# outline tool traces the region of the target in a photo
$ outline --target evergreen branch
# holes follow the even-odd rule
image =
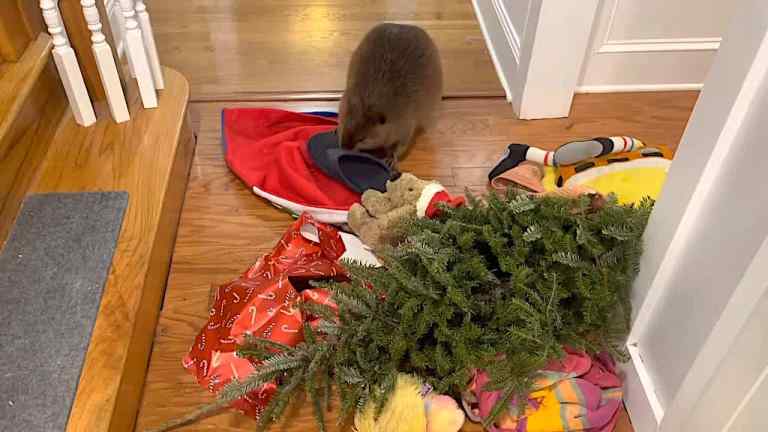
[[[318,390],[325,391],[324,385],[320,385],[315,381],[319,381],[318,375],[321,369],[327,378],[327,357],[329,350],[329,345],[319,345],[314,356],[305,373],[305,390],[312,403],[315,417],[321,431],[325,431],[325,424],[323,402],[326,398],[323,394],[318,394]]]
[[[553,254],[553,260],[560,263],[567,265],[574,268],[582,266],[583,262],[581,260],[578,255],[572,252],[562,251]]]
[[[507,407],[509,403],[514,396],[514,390],[508,387],[504,389],[500,398],[496,402],[492,408],[488,416],[483,420],[482,424],[486,429],[490,429],[495,421],[499,416]]]
[[[282,372],[297,368],[303,365],[305,360],[290,354],[278,353],[265,360],[243,381],[234,380],[222,388],[218,395],[219,399],[229,402],[234,401],[259,388],[275,378]]]
[[[313,345],[317,343],[317,339],[316,339],[314,330],[312,329],[311,324],[307,321],[302,322],[302,330],[305,342],[309,345]]]
[[[533,242],[541,238],[542,238],[542,230],[540,226],[536,224],[529,226],[525,231],[522,237],[524,241],[529,242]]]
[[[258,420],[257,427],[257,431],[264,431],[266,428],[279,419],[287,407],[293,396],[304,380],[304,374],[300,373],[294,373],[284,385],[278,387],[277,390]],[[320,427],[325,428],[324,425]]]
[[[625,225],[613,225],[605,227],[600,231],[606,236],[614,238],[618,240],[624,241],[632,239],[636,235],[634,230],[631,226]]]
[[[233,381],[223,388],[219,393],[216,401],[205,405],[183,416],[165,423],[158,428],[150,430],[152,432],[162,432],[174,429],[192,423],[212,414],[217,412],[226,407],[236,400],[241,398],[275,378],[277,374],[275,371],[267,372],[256,369],[244,382]]]
[[[300,310],[311,315],[321,318],[328,321],[334,321],[336,318],[336,314],[334,310],[329,306],[325,304],[321,304],[307,301],[303,301],[299,303]]]
[[[344,384],[337,377],[337,388],[339,392],[341,403],[340,413],[338,421],[339,425],[343,424],[352,414],[358,399],[359,389],[356,387]]]
[[[357,369],[352,368],[344,366],[337,366],[337,372],[342,382],[349,384],[358,384],[363,382],[363,378]]]
[[[526,194],[521,193],[511,200],[507,205],[510,211],[514,214],[518,214],[534,209],[536,206],[536,202]]]
[[[144,432],[163,432],[172,430],[186,425],[191,424],[217,412],[227,407],[231,403],[220,399],[217,399],[216,401],[202,406],[199,408],[183,416],[164,423],[160,426],[156,428],[147,430]]]
[[[402,287],[407,289],[414,294],[420,295],[435,300],[439,299],[438,295],[425,287],[423,283],[406,269],[403,265],[387,256],[384,256],[383,259],[390,274],[400,283]]]
[[[397,373],[392,373],[388,374],[380,386],[377,387],[377,394],[375,400],[375,406],[374,417],[378,418],[381,414],[390,396],[393,392],[396,384],[397,378]]]
[[[334,322],[323,319],[318,323],[317,330],[319,332],[331,336],[338,336],[340,333],[340,329],[338,324]]]
[[[370,316],[372,312],[366,304],[356,298],[350,296],[342,289],[338,287],[331,288],[332,295],[332,299],[338,304],[340,308],[344,308],[356,315],[366,316]]]
[[[329,410],[331,406],[332,386],[330,366],[323,371],[320,375],[321,379],[322,395],[322,403],[325,410]]]
[[[597,265],[600,267],[606,267],[613,266],[617,264],[621,258],[621,249],[617,247],[604,253],[597,258]]]
[[[272,350],[281,352],[293,349],[293,347],[273,340],[254,336],[250,334],[246,334],[244,337],[244,344],[239,347],[238,352],[252,350]]]

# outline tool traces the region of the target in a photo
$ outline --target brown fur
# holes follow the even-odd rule
[[[376,26],[366,35],[352,55],[348,72],[346,89],[341,101],[339,117],[340,121],[339,132],[342,147],[369,153],[388,161],[393,165],[405,154],[416,135],[433,125],[437,116],[442,95],[442,71],[438,48],[424,30],[415,26],[385,23]]]

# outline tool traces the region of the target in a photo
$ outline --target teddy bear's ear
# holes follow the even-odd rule
[[[395,179],[391,179],[386,182],[386,189],[388,192],[392,190],[402,183],[400,182],[407,182],[409,177],[412,177],[412,175],[407,173],[402,173]]]

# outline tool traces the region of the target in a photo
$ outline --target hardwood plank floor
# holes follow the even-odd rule
[[[161,312],[136,430],[143,430],[185,413],[213,398],[181,367],[181,361],[206,318],[211,287],[233,278],[273,246],[292,219],[255,196],[227,170],[223,160],[220,139],[220,112],[223,107],[246,106],[268,106],[296,110],[312,107],[335,107],[335,103],[288,102],[284,103],[198,103],[191,106],[192,117],[199,131],[198,142],[181,219],[164,305]],[[577,95],[571,117],[564,119],[525,121],[517,120],[510,106],[503,99],[451,100],[444,103],[441,119],[435,130],[420,138],[401,168],[419,176],[436,178],[456,193],[467,187],[483,190],[487,172],[510,142],[521,142],[551,149],[568,140],[599,135],[625,134],[635,136],[650,144],[664,144],[676,148],[697,97],[695,92]],[[250,431],[255,427],[252,420],[237,413],[227,412],[187,427],[184,431]],[[287,432],[316,431],[310,407],[293,410],[288,421],[273,429]],[[617,431],[631,432],[628,420],[623,416]],[[480,431],[478,427],[469,424],[465,431]]]
[[[180,71],[189,79],[192,89],[192,101],[223,100],[285,99],[285,94],[298,94],[301,99],[329,97],[343,89],[348,61],[351,53],[368,29],[380,22],[391,21],[419,25],[428,31],[435,40],[441,52],[445,76],[445,91],[447,95],[478,96],[502,96],[503,92],[493,66],[470,2],[465,0],[306,0],[189,0],[184,2],[172,1],[155,1],[150,6],[160,57],[164,64]]]

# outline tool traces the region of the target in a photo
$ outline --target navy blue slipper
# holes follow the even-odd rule
[[[393,172],[384,161],[365,153],[340,149],[336,131],[318,133],[311,137],[307,144],[309,154],[313,161],[323,172],[347,185],[350,189],[358,193],[362,193],[366,190],[373,189],[382,192],[386,192],[386,182],[393,178]]]

